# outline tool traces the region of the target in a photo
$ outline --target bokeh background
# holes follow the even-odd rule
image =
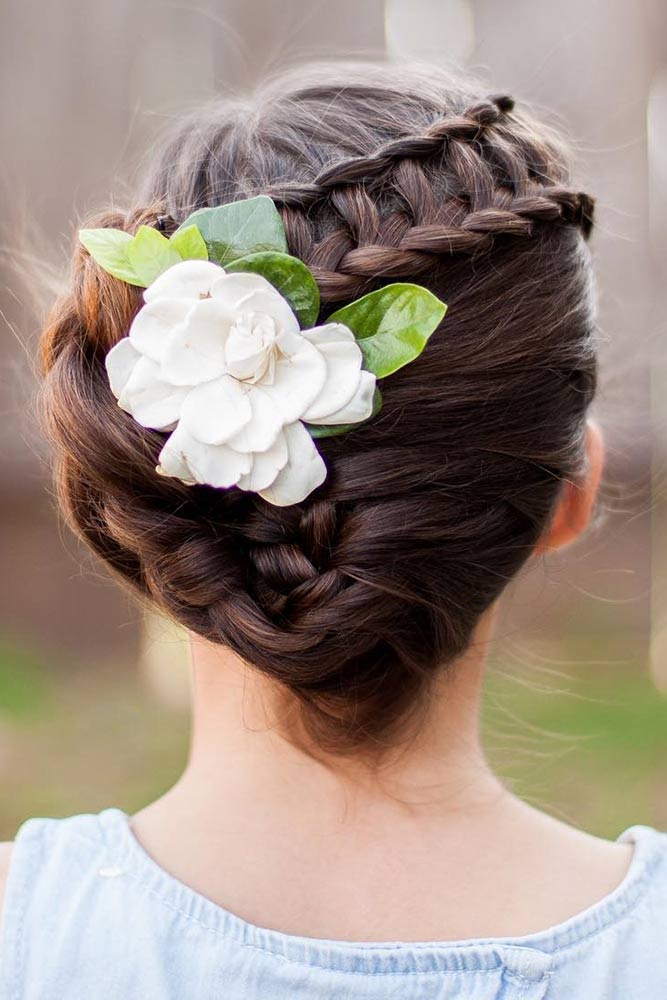
[[[603,382],[597,412],[609,442],[606,483],[597,526],[574,549],[530,566],[508,595],[490,672],[484,719],[488,749],[498,768],[529,799],[597,833],[613,836],[635,821],[667,827],[667,518],[665,514],[667,391],[665,334],[667,259],[667,9],[661,0],[561,0],[558,5],[532,0],[452,0],[133,0],[4,0],[0,17],[0,511],[0,839],[12,837],[20,820],[34,814],[61,815],[113,805],[134,811],[176,779],[188,749],[186,645],[182,636],[161,621],[146,621],[59,523],[49,489],[48,466],[32,408],[39,311],[54,275],[63,274],[78,217],[109,201],[123,205],[155,138],[179,115],[218,93],[247,89],[264,73],[311,58],[344,56],[423,60],[467,68],[517,98],[542,108],[570,135],[576,157],[576,181],[598,198],[598,227],[593,243],[600,285],[600,330]]]

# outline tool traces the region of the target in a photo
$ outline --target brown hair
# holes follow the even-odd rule
[[[227,646],[296,696],[308,734],[323,751],[356,752],[393,739],[436,675],[466,649],[477,621],[525,561],[548,522],[563,482],[582,475],[585,414],[596,389],[590,262],[584,241],[592,225],[592,200],[568,188],[566,164],[558,141],[504,96],[488,95],[475,84],[452,80],[439,72],[377,65],[338,65],[294,70],[264,87],[251,102],[221,101],[188,120],[159,152],[151,151],[152,167],[134,210],[105,214],[93,224],[134,230],[141,222],[170,230],[196,208],[265,193],[275,199],[285,223],[290,251],[311,266],[320,287],[324,311],[395,279],[417,280],[448,302],[448,315],[420,358],[382,383],[384,407],[380,415],[344,436],[318,441],[329,471],[325,483],[300,504],[278,509],[250,492],[187,486],[154,473],[164,435],[144,429],[118,408],[104,370],[105,354],[126,332],[141,303],[141,291],[104,273],[80,246],[75,248],[71,292],[56,305],[43,336],[44,402],[48,431],[55,444],[60,499],[74,527],[119,576],[196,634]]]

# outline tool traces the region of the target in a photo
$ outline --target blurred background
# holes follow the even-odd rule
[[[502,774],[533,802],[600,835],[615,836],[634,821],[667,827],[667,516],[665,512],[667,400],[665,331],[667,272],[667,7],[659,0],[561,0],[558,5],[522,0],[219,0],[113,0],[4,0],[0,12],[0,198],[0,702],[0,839],[10,838],[28,815],[62,815],[115,805],[132,812],[167,787],[183,766],[187,749],[186,643],[178,632],[161,621],[146,621],[59,523],[50,491],[48,468],[32,412],[39,308],[52,265],[63,274],[78,216],[112,201],[122,206],[137,170],[161,130],[184,111],[222,91],[246,89],[265,73],[309,58],[343,56],[425,60],[469,68],[500,90],[545,109],[573,139],[577,182],[598,198],[598,227],[592,244],[599,274],[602,387],[597,412],[608,441],[607,479],[598,524],[576,548],[532,566],[508,593],[490,675],[484,719],[488,751]]]

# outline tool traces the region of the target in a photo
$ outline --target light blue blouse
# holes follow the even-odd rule
[[[251,925],[178,882],[151,859],[133,835],[126,813],[110,808],[98,815],[81,815],[62,820],[31,819],[20,828],[10,868],[0,943],[0,999],[7,1000],[282,1000],[304,998],[335,1000],[561,1000],[662,1000],[667,997],[667,835],[642,826],[630,828],[620,839],[635,842],[634,860],[622,884],[599,903],[552,929],[524,937],[417,943],[353,943],[297,937]]]

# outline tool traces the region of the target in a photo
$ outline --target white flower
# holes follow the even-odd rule
[[[144,291],[144,303],[126,336],[107,354],[106,365],[111,387],[120,406],[144,427],[171,432],[161,452],[158,472],[187,482],[256,491],[269,502],[281,506],[299,502],[326,479],[326,467],[303,421],[321,424],[356,423],[371,416],[376,377],[361,368],[362,354],[350,329],[337,322],[302,331],[288,303],[266,279],[254,273],[228,273],[211,261],[189,260],[173,265]]]

